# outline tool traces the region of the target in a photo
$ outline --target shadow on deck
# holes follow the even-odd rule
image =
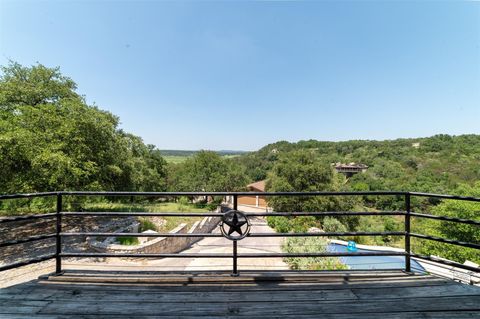
[[[264,273],[244,272],[238,277],[232,277],[227,273],[182,273],[75,271],[69,271],[59,276],[49,276],[0,290],[0,318],[120,318],[197,317],[220,318],[231,317],[266,318],[278,317],[321,318],[480,318],[480,288],[461,284],[429,275],[415,275],[397,271],[370,272],[334,272],[312,273],[290,272]]]

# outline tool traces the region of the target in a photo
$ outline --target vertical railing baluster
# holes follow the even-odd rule
[[[411,214],[410,216],[411,208],[411,202],[410,193],[406,193],[405,196],[405,207],[406,211],[405,220],[405,249],[406,253],[405,260],[405,271],[407,272],[411,272],[411,257],[410,236],[410,230]]]
[[[237,240],[233,240],[233,269],[232,276],[238,276],[237,256]],[[238,206],[238,199],[236,194],[234,195],[233,196],[233,209],[236,210],[237,210]]]
[[[62,272],[61,256],[60,256],[62,248],[62,239],[60,233],[61,235],[62,229],[62,214],[61,216],[62,208],[62,194],[58,192],[57,196],[56,219],[56,252],[55,256],[56,260],[56,274],[61,274]]]

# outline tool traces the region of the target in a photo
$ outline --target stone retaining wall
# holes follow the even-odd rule
[[[183,250],[203,238],[199,237],[159,237],[138,245],[122,245],[95,241],[95,238],[89,237],[87,240],[89,247],[96,252],[109,253],[175,253]],[[220,217],[206,217],[201,220],[194,223],[191,228],[187,231],[187,226],[184,222],[168,233],[188,234],[199,233],[208,233],[212,232],[221,220]]]
[[[110,232],[120,228],[128,231],[132,231],[127,227],[135,223],[134,217],[123,217],[83,216],[69,216],[62,219],[62,230],[67,233],[72,232]],[[0,224],[0,242],[5,242],[40,235],[55,234],[56,216],[48,218],[33,220],[22,220],[3,223]],[[49,238],[0,248],[0,266],[48,255],[54,254],[56,250],[56,242],[55,238]],[[64,252],[85,252],[86,240],[86,236],[66,236],[62,240]]]

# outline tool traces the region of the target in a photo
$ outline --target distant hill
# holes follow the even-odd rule
[[[464,183],[472,184],[480,179],[480,135],[473,134],[454,136],[442,134],[429,137],[378,141],[372,140],[356,140],[336,142],[310,140],[293,143],[282,141],[267,145],[256,152],[251,152],[237,158],[240,163],[245,166],[247,172],[252,180],[260,180],[266,178],[269,172],[277,160],[295,151],[306,151],[311,152],[326,163],[348,163],[353,162],[368,165],[369,168],[365,174],[360,174],[349,180],[348,186],[355,190],[410,190],[449,193],[459,184]]]
[[[159,150],[167,162],[174,163],[180,163],[184,161],[189,157],[195,155],[200,150]],[[228,157],[235,157],[249,153],[249,152],[245,151],[225,150],[213,151],[221,156]]]
[[[198,150],[160,150],[161,154],[165,156],[191,156],[200,151]],[[247,151],[224,150],[219,150],[217,151],[213,151],[215,152],[222,156],[229,155],[242,155],[248,153]]]

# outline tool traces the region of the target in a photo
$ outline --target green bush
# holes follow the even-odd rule
[[[137,237],[118,237],[117,240],[121,245],[138,245],[139,243],[139,241]]]
[[[309,228],[314,227],[319,227],[319,223],[317,219],[313,216],[286,217],[282,216],[268,216],[267,219],[268,225],[273,228],[278,232],[283,233],[293,232],[297,233],[302,232],[307,232]]]
[[[141,218],[143,219],[140,219],[139,232],[143,232],[149,230],[158,231],[158,229],[156,225],[151,221],[145,218]]]
[[[338,270],[349,269],[346,265],[342,263],[340,259],[336,257],[287,257],[289,258],[284,258],[285,262],[289,264],[292,269],[297,270]],[[288,237],[282,246],[282,250],[288,253],[317,253],[326,252],[328,242],[324,239],[316,237]]]
[[[318,227],[319,223],[318,222],[314,216],[298,216],[300,217],[295,217],[290,220],[293,232],[297,233],[302,232],[306,232],[312,227]]]
[[[268,225],[274,229],[278,232],[282,233],[286,233],[290,231],[291,230],[291,226],[289,218],[281,216],[277,216],[273,217],[274,216],[268,216],[267,219]]]
[[[346,232],[347,230],[346,226],[339,221],[335,218],[331,217],[325,217],[322,223],[322,229],[326,232]]]

